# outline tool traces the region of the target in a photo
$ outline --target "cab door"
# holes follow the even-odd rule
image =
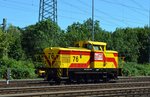
[[[103,48],[102,50],[98,44],[97,46],[93,46],[93,49],[91,51],[91,68],[103,68],[105,59]]]

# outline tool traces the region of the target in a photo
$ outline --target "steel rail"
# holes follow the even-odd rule
[[[47,81],[42,80],[44,79],[26,79],[28,80],[22,79],[24,80],[10,80],[10,83],[7,85],[5,80],[0,81],[0,87],[19,87],[34,86],[45,86],[49,85],[49,82]],[[141,76],[142,77],[119,77],[119,79],[114,81],[118,82],[116,83],[132,82],[140,82],[149,81],[150,80],[150,76],[145,77]]]
[[[50,97],[61,96],[65,97],[69,96],[67,97],[76,96],[89,96],[104,97],[113,97],[117,95],[117,97],[122,97],[120,96],[127,97],[130,95],[134,95],[133,97],[137,97],[135,95],[146,95],[144,94],[148,95],[144,97],[149,97],[150,95],[150,86],[148,87],[140,87],[124,88],[118,88],[104,89],[100,89],[80,90],[67,91],[51,92],[30,93],[14,94],[0,95],[0,97]]]
[[[4,88],[0,88],[0,93],[1,95],[8,94],[12,94],[23,93],[38,92],[43,92],[48,91],[46,92],[52,91],[50,92],[55,91],[53,92],[58,91],[62,91],[66,90],[64,91],[73,90],[80,90],[95,89],[103,89],[118,88],[122,88],[137,87],[141,87],[150,86],[150,82],[136,82],[136,83],[131,82],[129,83],[111,83],[95,84],[87,84],[71,85],[66,85],[50,86],[40,86],[36,87],[38,86],[34,87],[18,87]]]

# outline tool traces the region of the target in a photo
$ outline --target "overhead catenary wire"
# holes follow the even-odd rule
[[[3,0],[4,2],[8,2],[13,3],[17,5],[25,6],[28,7],[26,6],[30,7],[34,7],[38,8],[38,5],[34,4],[33,1],[33,0],[31,1],[33,2],[26,2],[19,0]]]
[[[0,1],[0,4],[5,7],[10,8],[12,9],[10,10],[20,10],[21,11],[22,10],[24,12],[29,12],[29,14],[31,10],[32,11],[39,11],[37,10],[39,9],[30,7],[23,5],[25,6],[21,5],[20,5],[17,3],[8,2]],[[30,11],[29,11],[29,10],[30,10]]]
[[[76,18],[68,16],[60,15],[57,17],[65,18],[71,20],[76,20],[74,21],[78,20],[81,21],[83,20],[81,18],[77,18],[76,16]]]
[[[20,24],[24,24],[25,26],[27,26],[30,24],[25,24],[25,23],[29,21],[29,18],[35,17],[36,19],[36,14],[38,11],[37,7],[36,9],[35,6],[30,6],[29,4],[31,3],[21,3],[21,1],[18,1],[18,2],[15,0],[1,0],[0,3],[0,8],[1,12],[3,10],[8,10],[6,11],[2,14],[1,14],[0,18],[7,18],[8,22],[8,24],[12,24],[16,26],[22,27],[23,26],[19,25]],[[30,21],[31,24],[30,25],[33,24],[34,23]],[[8,14],[13,14],[9,16],[8,15]],[[22,21],[22,20],[27,20],[23,22]],[[15,18],[12,16],[15,15]],[[17,23],[18,23],[19,23],[18,25]]]
[[[126,22],[135,23],[141,24],[143,23],[138,21],[137,23],[137,21],[133,21],[133,19],[126,18],[124,17],[125,18],[120,17],[123,19],[119,19],[117,16],[117,18],[113,16],[106,12],[102,11],[99,9],[95,8],[95,12],[96,10],[97,12],[102,14],[108,17],[112,16],[111,17],[111,19],[121,22],[122,22],[122,20],[126,21]],[[89,4],[82,2],[84,1],[79,0],[80,2],[88,7],[91,5],[87,5]],[[123,23],[127,24],[125,22]],[[129,24],[130,23],[128,23],[128,24]]]
[[[88,14],[91,14],[91,12],[86,10],[81,10],[77,12],[79,13],[77,14],[81,14],[85,15],[86,14],[90,16],[88,17],[92,17]],[[73,7],[72,4],[64,2],[66,3],[63,4],[69,4],[69,6],[74,8],[78,9],[80,8],[74,5]],[[118,25],[119,27],[119,25],[115,23],[103,18],[103,20],[105,20],[111,24],[116,25]],[[102,16],[96,14],[95,16],[94,14],[95,17],[100,18],[101,17],[102,19]],[[72,11],[70,10],[70,12],[74,12]],[[87,5],[89,4],[84,3]],[[109,15],[104,14],[107,16]],[[64,11],[62,12],[67,12],[65,11]],[[70,14],[75,14],[73,13],[72,13]],[[76,11],[75,13],[77,13]],[[83,3],[83,2],[82,1],[82,3]],[[89,8],[90,8],[90,7],[89,6]],[[61,12],[61,9],[60,10]],[[67,11],[68,11],[68,10],[67,9]]]
[[[77,14],[84,15],[89,15],[89,13],[81,12],[73,10],[63,9],[57,9],[60,11],[58,12],[65,13]]]
[[[134,7],[124,4],[123,4],[119,2],[115,2],[106,0],[103,0],[101,1],[107,3],[121,6],[126,8],[132,11],[133,12],[143,16],[147,15],[146,12],[147,14],[147,10],[145,10],[143,11],[142,9]]]
[[[131,18],[129,18],[129,14],[127,15],[128,17],[128,18],[124,16],[124,17],[119,16],[122,18],[123,22],[130,24],[129,23],[143,24],[144,19],[142,18],[139,19],[139,17],[136,17],[136,19],[131,19]],[[139,13],[139,8],[138,9],[134,7],[132,7],[133,9],[127,8],[135,13],[141,15],[142,17],[147,17],[145,15],[147,15],[147,14],[143,14],[143,13],[141,13],[141,9]],[[112,2],[113,1],[103,0],[103,1],[107,1],[107,2],[104,2],[109,4],[115,4],[115,5],[119,5],[120,6],[121,3],[120,2]],[[128,5],[125,6],[125,9]],[[124,7],[124,6],[121,6]],[[132,13],[129,13],[132,14]],[[130,15],[130,16],[132,16]],[[130,7],[130,6],[129,6]],[[135,9],[134,8],[135,8]],[[137,10],[138,10],[138,11]],[[120,21],[121,21],[121,20]]]
[[[148,12],[148,9],[142,9],[138,7],[135,7],[128,5],[118,2],[114,2],[111,0],[112,1],[106,0],[102,0],[102,2],[105,2],[113,4],[122,6],[130,9],[134,9],[142,11]]]
[[[102,20],[106,20],[105,21],[110,23],[110,25],[109,26],[113,24],[114,25],[120,26],[119,25],[115,23],[110,21],[111,20],[106,19],[100,15],[95,14],[94,16],[97,18],[101,18]],[[80,0],[78,1],[87,7],[85,8],[91,8],[92,6]],[[99,12],[101,13],[102,12],[102,15],[103,13],[106,17],[107,16],[109,15],[102,11]],[[99,11],[99,9],[95,8],[95,11]],[[104,23],[102,24],[108,25],[108,23]]]
[[[17,11],[21,12],[16,14],[25,13],[29,13],[30,14],[34,12],[38,12],[38,10],[34,9],[33,10],[24,8],[23,7],[21,8],[17,6],[10,6],[6,4],[2,3],[0,3],[1,7],[11,9],[8,11],[14,12],[12,11]],[[30,11],[29,12],[29,10],[30,10]]]
[[[135,0],[130,0],[134,3],[139,7],[144,10],[148,10],[149,16],[148,16],[150,19],[150,1],[149,4],[149,10],[145,8],[145,7]],[[149,24],[150,24],[150,23],[149,22]]]
[[[142,5],[135,0],[129,0],[134,3],[143,10],[149,11],[147,10],[149,9],[144,8],[143,5]]]
[[[78,9],[78,11],[85,12],[90,12],[83,9],[79,8],[80,7],[74,4],[72,4],[70,3],[65,1],[59,0],[60,1],[68,6],[72,7],[73,8]]]

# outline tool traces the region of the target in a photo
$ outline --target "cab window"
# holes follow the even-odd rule
[[[92,45],[90,44],[84,44],[84,48],[86,48],[92,50]]]
[[[99,46],[95,45],[93,46],[94,50],[100,50]]]
[[[94,50],[99,50],[104,51],[104,47],[99,45],[95,45],[93,46]]]

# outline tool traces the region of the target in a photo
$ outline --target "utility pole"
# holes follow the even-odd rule
[[[92,0],[92,41],[94,41],[94,0]]]
[[[149,6],[149,29],[150,27],[150,4]]]
[[[150,27],[150,4],[149,6],[149,29]]]
[[[3,22],[2,25],[1,23],[3,32],[7,31],[6,30],[6,20],[7,19],[3,18]]]
[[[46,19],[49,19],[56,23],[57,23],[57,0],[40,0],[39,9],[39,19],[37,20],[42,21]]]
[[[148,35],[149,43],[149,51],[148,49],[149,55],[149,64],[150,62],[150,4],[149,7],[149,29],[148,27],[149,31],[149,35],[148,33],[149,37]]]

